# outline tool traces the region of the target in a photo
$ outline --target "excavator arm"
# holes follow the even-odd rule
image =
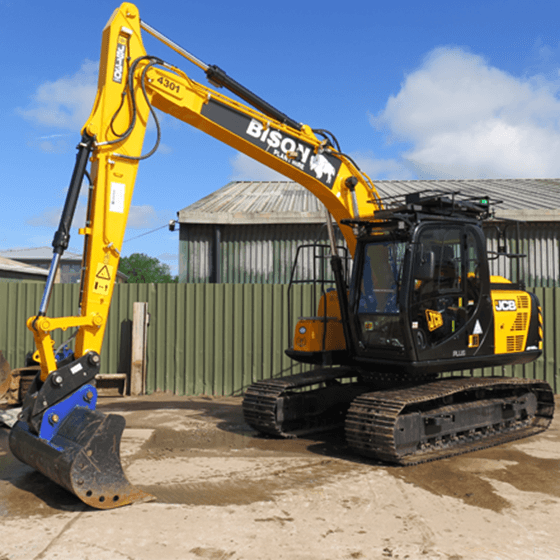
[[[373,184],[351,159],[340,151],[335,138],[328,132],[297,123],[239,84],[218,67],[207,65],[141,21],[137,7],[125,2],[114,13],[103,32],[97,96],[91,114],[83,128],[76,161],[59,227],[53,239],[53,258],[39,312],[28,320],[40,358],[41,370],[25,398],[21,419],[11,432],[10,445],[13,453],[94,507],[115,507],[147,497],[128,483],[121,469],[118,446],[125,420],[115,415],[106,416],[95,411],[96,392],[92,382],[99,370],[100,354],[139,163],[154,153],[161,136],[155,108],[195,127],[304,186],[321,201],[338,224],[352,254],[357,246],[353,228],[344,221],[370,217],[383,206]],[[91,166],[86,224],[79,232],[84,236],[84,256],[79,315],[55,318],[47,317],[47,309],[60,259],[69,242],[71,224],[89,161]],[[240,102],[192,80],[186,73],[158,58],[147,55],[142,40],[142,32],[148,32],[202,69],[211,83],[226,88],[245,102]],[[76,337],[74,356],[61,363],[56,360],[51,333],[56,329],[74,329]],[[150,114],[157,126],[157,144],[146,152],[143,143]]]
[[[79,232],[85,235],[85,271],[82,288],[81,317],[54,319],[30,318],[30,325],[41,353],[42,381],[57,367],[47,333],[53,329],[78,327],[75,356],[82,356],[89,351],[100,352],[139,162],[156,149],[142,156],[143,143],[149,115],[156,108],[199,129],[304,186],[321,200],[338,224],[352,254],[356,245],[353,229],[343,221],[371,216],[382,205],[373,184],[351,159],[340,152],[323,132],[316,133],[308,126],[297,123],[233,80],[217,67],[205,65],[166,39],[162,39],[202,67],[211,81],[228,88],[255,106],[251,107],[202,85],[191,79],[182,71],[146,54],[142,41],[142,28],[159,38],[163,37],[140,20],[137,9],[131,4],[123,4],[114,14],[104,31],[97,98],[92,112],[84,127],[69,198],[75,200],[85,169],[85,162],[90,156],[92,184],[86,226]],[[64,216],[54,241],[55,255],[67,246],[69,234],[68,220]],[[67,202],[68,214],[73,204]]]

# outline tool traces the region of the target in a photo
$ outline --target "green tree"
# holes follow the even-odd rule
[[[167,264],[160,262],[157,258],[149,256],[143,253],[134,253],[129,256],[121,258],[119,266],[119,271],[126,275],[129,283],[172,283],[177,282],[177,277],[172,276],[170,268]]]

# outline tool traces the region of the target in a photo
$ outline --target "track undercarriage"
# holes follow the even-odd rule
[[[546,430],[552,420],[554,409],[554,397],[550,386],[544,381],[499,377],[482,378],[464,377],[442,378],[434,381],[410,382],[387,388],[387,381],[364,382],[358,372],[349,368],[327,368],[291,376],[257,382],[247,389],[243,403],[244,416],[247,423],[259,432],[282,437],[293,437],[326,431],[344,426],[348,447],[361,455],[386,462],[404,465],[421,463],[489,447],[533,435]]]

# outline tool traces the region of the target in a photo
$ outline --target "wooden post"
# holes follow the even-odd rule
[[[131,357],[131,371],[130,394],[134,396],[144,394],[145,390],[146,372],[147,337],[148,313],[148,304],[145,302],[135,302],[133,305],[132,346]]]

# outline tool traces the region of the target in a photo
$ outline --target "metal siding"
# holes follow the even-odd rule
[[[195,220],[197,211],[207,212],[230,213],[229,225],[222,226],[222,281],[238,283],[287,283],[295,251],[292,244],[314,241],[322,226],[304,215],[311,212],[317,221],[321,213],[316,197],[297,183],[287,182],[244,182],[232,183],[182,211]],[[392,181],[376,181],[376,185],[383,198],[428,190],[453,193],[457,192],[474,197],[489,196],[491,200],[500,200],[504,202],[496,206],[497,216],[504,212],[510,217],[532,210],[534,221],[542,215],[542,220],[521,223],[521,252],[528,255],[521,264],[527,286],[544,287],[560,286],[560,221],[546,221],[549,214],[560,214],[560,179],[481,179],[477,180]],[[180,282],[208,282],[210,271],[212,224],[183,224],[180,228],[190,235],[181,233],[180,250]],[[491,264],[491,272],[515,280],[517,273],[515,261],[501,257]],[[496,251],[498,246],[495,233],[488,229],[488,249]],[[286,216],[299,214],[300,218],[294,218],[294,223],[273,223],[285,220]],[[512,227],[507,239],[513,240],[516,229]],[[243,216],[251,216],[252,224],[243,222]]]
[[[179,229],[179,235],[178,268],[179,266],[178,281],[180,283],[187,283],[188,263],[188,235],[189,227],[185,224],[180,224]]]
[[[184,344],[177,343],[177,347],[182,347],[184,351],[184,361],[181,361],[176,373],[184,378],[183,382],[185,394],[195,394],[196,360],[196,353],[193,341],[196,333],[199,327],[193,320],[186,321],[187,311],[193,315],[197,301],[195,292],[197,285],[192,284],[185,286],[186,297],[185,298],[185,306],[178,309],[179,317],[184,318],[178,322],[185,325],[184,337],[177,340],[185,340]]]
[[[136,285],[142,287],[138,301],[147,301],[151,319],[148,335],[148,391],[168,391],[181,394],[239,395],[251,383],[261,379],[302,372],[310,367],[291,361],[283,352],[291,343],[293,324],[298,316],[314,315],[317,297],[311,285],[296,285],[291,300],[291,314],[288,309],[288,290],[286,285],[232,284],[189,284],[161,285]],[[560,391],[559,367],[560,329],[560,288],[534,288],[544,310],[545,332],[545,349],[541,358],[532,364],[490,368],[464,373],[485,376],[500,375],[546,379],[556,392]],[[115,291],[116,301],[126,293],[119,285]],[[127,319],[120,314],[118,322]],[[113,308],[124,309],[120,304]]]
[[[208,282],[210,274],[210,265],[212,241],[212,226],[204,225],[191,226],[181,225],[180,248],[180,268],[179,281],[189,283]]]
[[[560,333],[558,331],[558,324],[560,308],[560,291],[558,288],[548,289],[538,288],[534,290],[539,300],[543,311],[544,331],[543,355],[539,360],[540,364],[533,364],[534,375],[539,375],[552,385],[555,393],[558,393],[560,388],[558,376],[558,353]]]
[[[221,282],[226,283],[257,284],[280,284],[289,283],[292,267],[298,246],[303,243],[313,243],[318,240],[327,241],[326,228],[320,224],[296,224],[286,225],[274,224],[272,225],[221,226]],[[185,268],[180,270],[180,281],[188,283],[208,283],[210,279],[210,263],[212,259],[212,234],[214,226],[205,224],[194,227],[188,227],[180,242],[181,263],[185,263]],[[313,260],[309,259],[299,265],[297,278],[303,278],[312,267]],[[342,236],[338,234],[341,244],[343,243]]]
[[[516,232],[513,226],[507,237],[509,252],[518,252],[527,256],[519,260],[522,276],[528,287],[560,287],[560,223],[550,222],[546,223],[526,222],[520,224],[520,245],[518,250],[515,240]],[[500,275],[517,282],[517,266],[516,259],[509,259],[502,256],[490,262],[490,273]],[[495,230],[485,228],[487,239],[487,251],[497,251],[499,246]]]
[[[25,354],[33,349],[33,338],[26,326],[27,318],[38,310],[43,290],[44,284],[8,283],[0,283],[0,308],[2,312],[0,316],[0,349],[12,368],[25,366]]]

